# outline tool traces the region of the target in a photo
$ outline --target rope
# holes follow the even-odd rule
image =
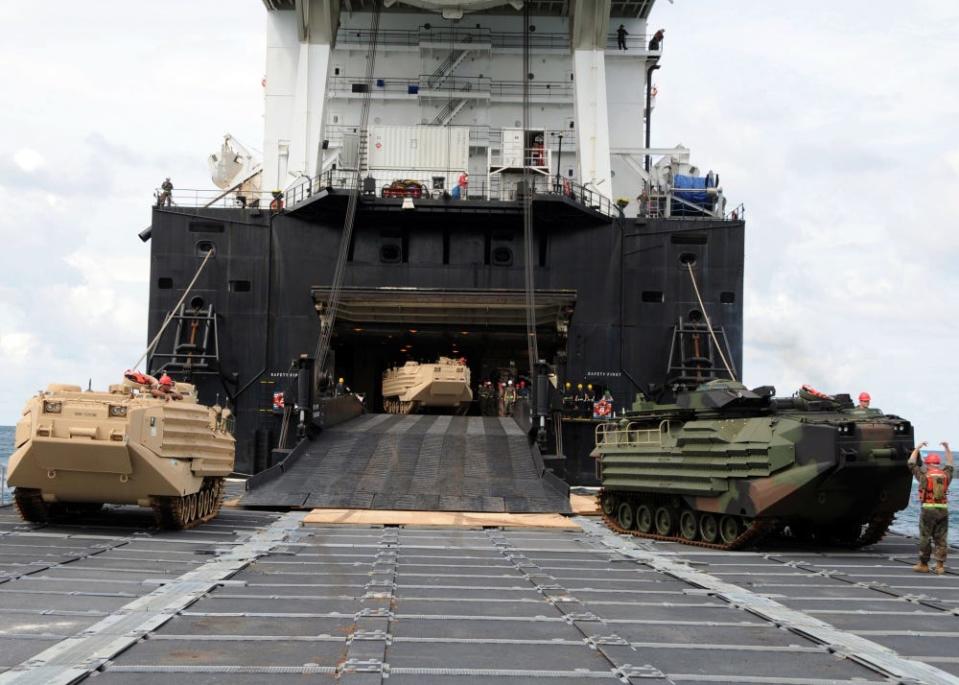
[[[148,356],[152,354],[161,337],[178,310],[183,304],[207,263],[215,253],[215,249],[210,249],[201,263],[177,304],[169,311],[157,334],[149,344],[146,350],[131,368],[136,371],[139,366]]]
[[[719,343],[714,331],[701,296],[691,263],[687,263],[687,265],[694,290],[697,299],[709,332],[727,372],[731,380],[736,381],[736,377]]]
[[[523,218],[524,222],[525,282],[526,318],[529,364],[529,374],[533,373],[539,358],[538,344],[536,332],[535,299],[535,278],[533,262],[533,245],[532,194],[528,161],[527,138],[529,127],[529,83],[530,61],[530,40],[529,36],[530,18],[529,2],[524,4],[523,85],[523,136],[522,145],[523,167]]]
[[[317,373],[322,375],[329,350],[339,304],[340,294],[360,196],[361,166],[358,162],[353,178],[339,250],[338,256],[326,309],[326,325],[321,324],[321,330],[317,342],[314,355]],[[362,146],[364,138],[368,138],[368,127],[377,41],[381,7],[379,1],[375,0],[371,16],[370,37],[368,52],[366,76],[366,89],[362,109],[358,145]],[[356,158],[360,159],[360,149]]]

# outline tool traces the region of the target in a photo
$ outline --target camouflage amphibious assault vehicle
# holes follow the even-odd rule
[[[232,471],[234,463],[234,440],[227,428],[229,410],[198,405],[192,386],[178,382],[170,400],[161,392],[126,381],[103,392],[83,392],[79,386],[53,385],[28,400],[15,431],[15,450],[8,465],[8,481],[15,489],[15,504],[24,520],[36,522],[96,511],[105,503],[140,505],[153,508],[159,526],[176,529],[185,528],[213,519],[221,508],[224,478]]]
[[[775,389],[768,386],[750,390],[735,381],[712,381],[689,391],[679,391],[669,404],[640,399],[621,420],[598,425],[594,455],[603,488],[600,495],[604,517],[611,528],[639,536],[727,549],[742,548],[776,532],[800,538],[852,546],[872,544],[882,537],[898,511],[908,504],[910,480],[906,462],[913,447],[913,428],[907,420],[872,409],[855,409],[848,395],[829,397],[806,387],[793,397],[774,398]]]
[[[466,412],[473,397],[470,385],[470,370],[464,361],[441,356],[437,362],[430,364],[422,364],[412,361],[406,362],[403,366],[390,368],[382,376],[382,389],[384,412],[396,414],[405,414],[414,413],[424,408],[446,408]]]

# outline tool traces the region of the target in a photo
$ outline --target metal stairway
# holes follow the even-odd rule
[[[429,88],[439,88],[464,60],[471,50],[469,49],[463,49],[461,50],[452,50],[446,60],[437,67],[427,80],[427,84]],[[466,34],[460,41],[466,43],[472,41],[472,36]]]
[[[493,512],[569,512],[568,487],[545,469],[543,462],[518,424],[511,418],[459,417],[455,416],[366,414],[323,431],[315,440],[302,442],[284,462],[248,481],[246,494],[240,502],[241,506],[259,507],[384,509]]]
[[[437,114],[432,121],[430,125],[444,126],[448,125],[452,120],[465,106],[468,100],[465,98],[456,100],[452,100],[442,109]],[[462,91],[470,91],[472,88],[472,84],[468,82],[463,85]]]

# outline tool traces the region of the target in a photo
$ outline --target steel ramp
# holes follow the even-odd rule
[[[286,462],[250,480],[240,506],[257,507],[383,509],[531,513],[570,513],[567,486],[546,470],[521,427],[511,418],[465,417],[430,415],[408,415],[368,414],[327,429],[312,441],[301,443]]]

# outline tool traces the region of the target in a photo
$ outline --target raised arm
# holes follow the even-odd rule
[[[953,463],[953,455],[950,448],[948,442],[944,441],[940,444],[944,449],[946,460],[947,465],[952,467]]]
[[[917,462],[919,456],[920,450],[928,444],[927,441],[923,441],[917,445],[912,452],[907,463],[911,466]]]

